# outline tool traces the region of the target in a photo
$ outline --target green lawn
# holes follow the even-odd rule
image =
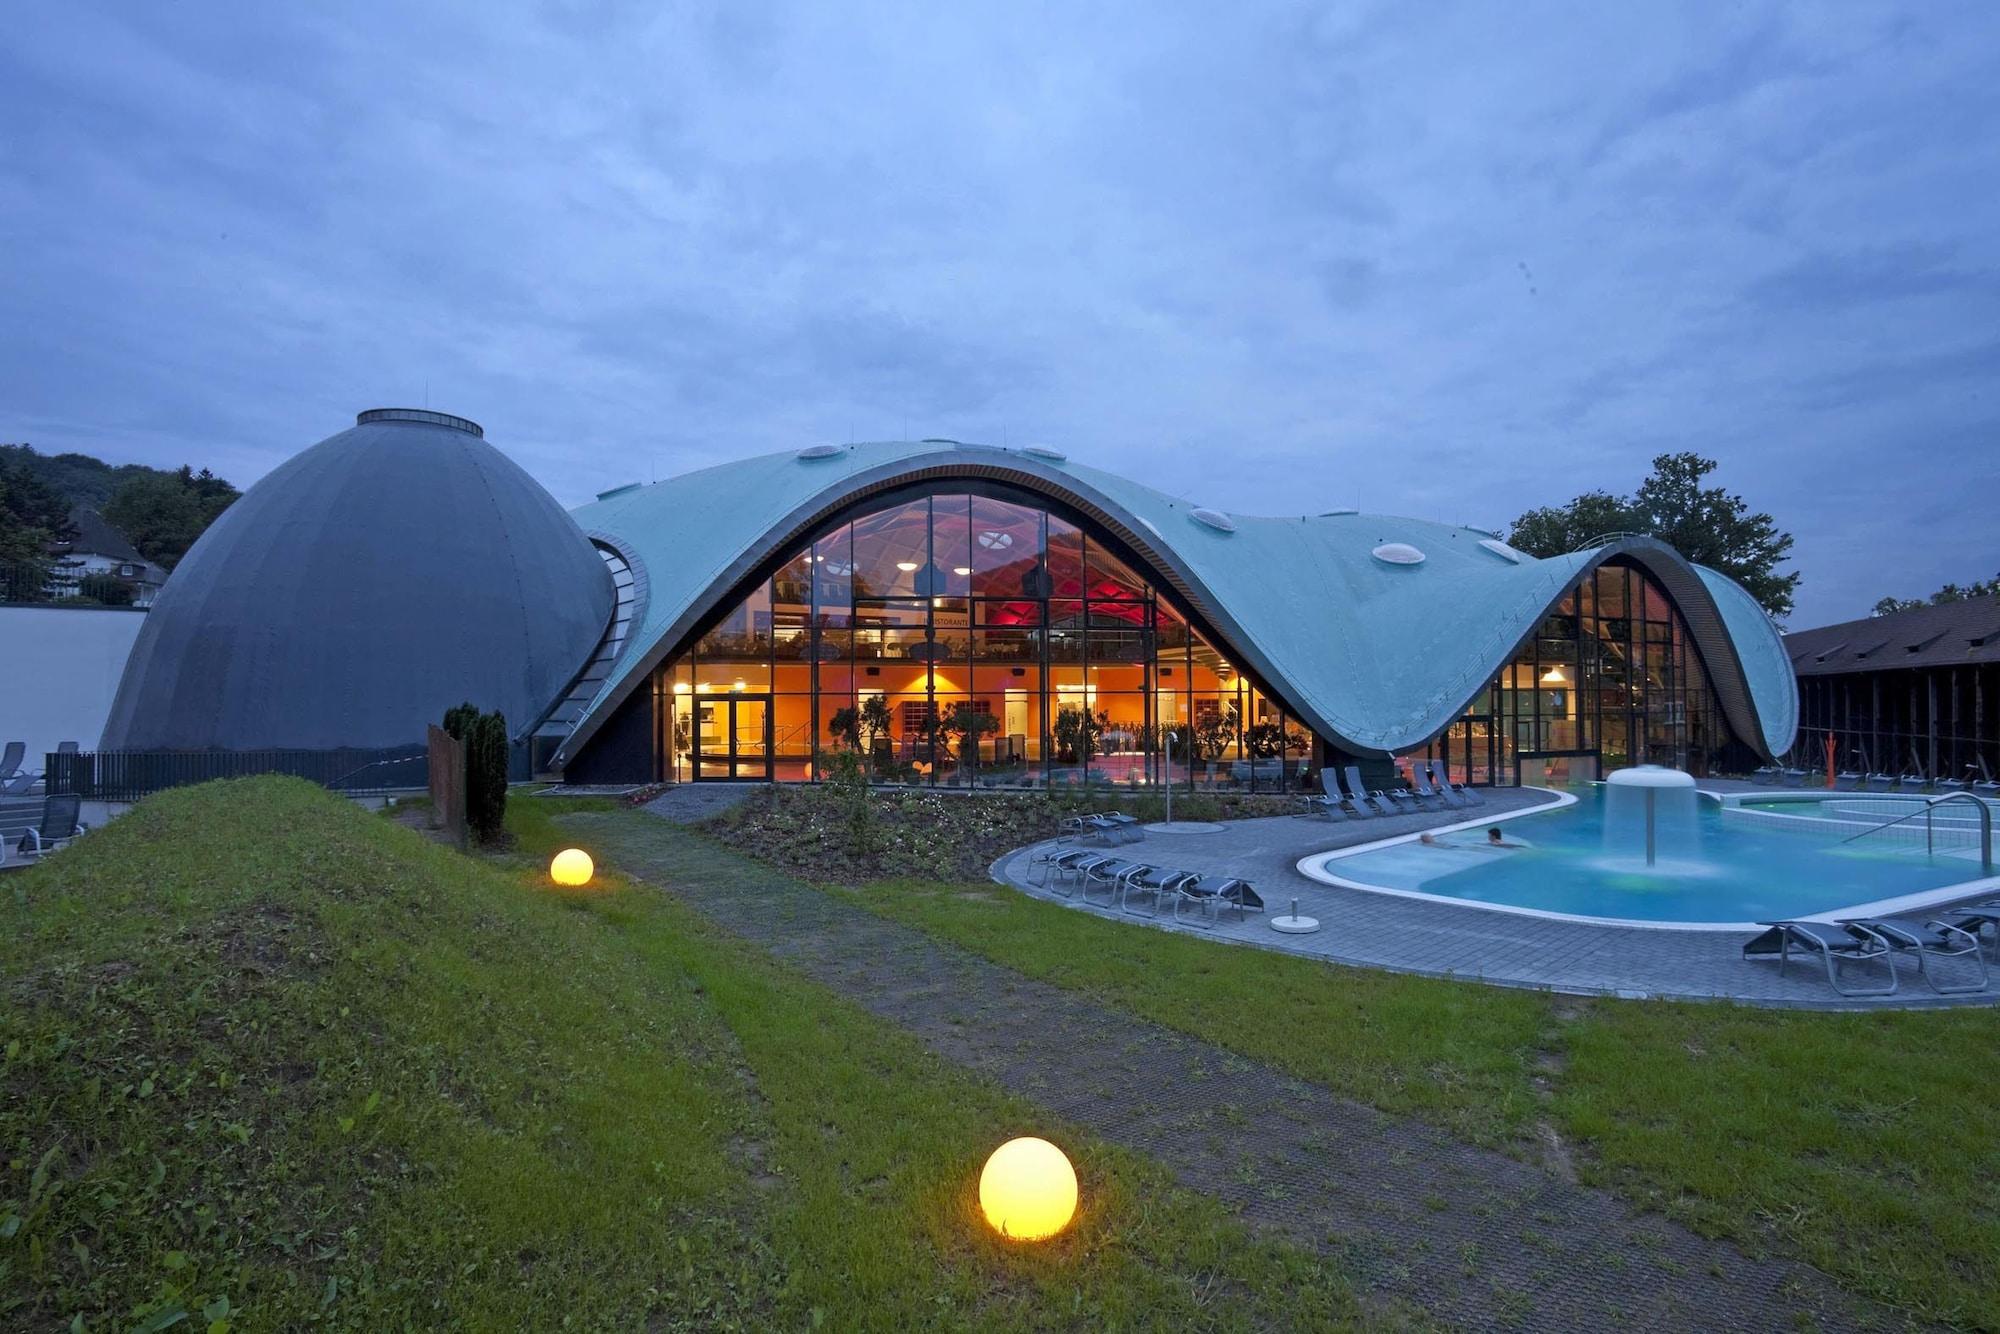
[[[1414,1114],[1480,1142],[1529,1146],[1541,1120],[1561,1134],[1583,1179],[1609,1185],[1713,1235],[1728,1235],[1753,1248],[1774,1243],[1820,1267],[1847,1286],[1933,1320],[2000,1330],[2000,1010],[1861,1015],[1770,1011],[1715,1005],[1594,1001],[1353,969],[1113,921],[984,885],[892,880],[832,892],[1003,964],[1273,1064],[1388,1110]]]
[[[33,871],[0,877],[0,1146],[0,1326],[29,1329],[520,1328],[1316,1328],[1350,1324],[1355,1308],[1344,1281],[1317,1258],[1245,1235],[1214,1204],[1174,1188],[1148,1163],[1056,1126],[990,1086],[945,1067],[910,1038],[721,936],[665,894],[606,875],[588,892],[554,892],[539,874],[569,803],[513,802],[516,856],[468,858],[299,782],[261,778],[162,794]],[[975,1218],[976,1171],[991,1146],[1021,1132],[1053,1133],[1077,1158],[1086,1203],[1072,1231],[1041,1247],[998,1242]]]

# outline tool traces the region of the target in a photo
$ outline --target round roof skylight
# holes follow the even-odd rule
[[[1006,550],[1014,544],[1014,537],[1012,533],[1000,530],[985,530],[977,534],[976,541],[982,548],[990,550]]]
[[[819,444],[800,450],[797,455],[798,459],[804,461],[819,460],[834,457],[842,452],[839,446],[831,444]]]
[[[1422,563],[1426,558],[1423,552],[1410,544],[1398,542],[1390,542],[1376,546],[1371,553],[1375,558],[1389,564],[1403,566],[1413,566]]]
[[[1023,447],[1021,452],[1031,456],[1057,462],[1066,461],[1066,455],[1048,447],[1037,445]]]
[[[1327,511],[1321,512],[1319,517],[1335,517],[1358,514],[1359,510],[1352,508],[1338,508]]]
[[[1225,533],[1233,533],[1236,529],[1236,524],[1228,515],[1220,511],[1208,508],[1196,508],[1190,511],[1190,518],[1204,525]]]
[[[1520,564],[1527,558],[1522,553],[1496,537],[1481,539],[1478,544],[1484,549],[1513,563]]]

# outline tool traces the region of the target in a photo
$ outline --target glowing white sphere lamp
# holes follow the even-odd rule
[[[580,887],[588,885],[594,874],[594,863],[589,854],[580,849],[570,848],[559,852],[550,863],[550,877],[557,885],[568,887]]]
[[[1064,1153],[1054,1144],[1036,1137],[1020,1137],[1001,1145],[989,1158],[979,1179],[980,1206],[989,1224],[1003,1236],[1018,1240],[1043,1240],[1059,1233],[1072,1221],[1078,1201],[1078,1183],[1073,1167]]]

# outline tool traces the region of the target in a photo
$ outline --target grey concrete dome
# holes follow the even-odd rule
[[[201,537],[166,582],[133,647],[102,739],[103,748],[138,750],[387,747],[422,744],[426,725],[461,700],[503,711],[516,737],[532,727],[590,656],[611,617],[615,591],[601,559],[572,519],[532,477],[487,442],[477,424],[438,412],[391,409],[361,413],[356,426],[306,449],[258,482]]]

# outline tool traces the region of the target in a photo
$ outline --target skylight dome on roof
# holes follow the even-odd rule
[[[1410,544],[1398,542],[1390,542],[1376,546],[1371,553],[1376,559],[1392,565],[1411,566],[1421,564],[1426,558],[1423,552]]]
[[[1048,447],[1037,445],[1023,447],[1021,452],[1031,456],[1051,461],[1059,462],[1066,461],[1066,455]]]
[[[830,458],[838,456],[842,451],[838,446],[831,444],[820,444],[801,449],[796,456],[802,461],[810,461]]]
[[[1522,563],[1526,559],[1525,555],[1496,537],[1482,538],[1478,544],[1482,548],[1504,559],[1516,564]]]
[[[990,550],[1006,550],[1014,544],[1014,537],[1012,533],[1001,530],[986,530],[977,534],[976,541],[982,548]]]
[[[1229,516],[1220,511],[1208,508],[1195,508],[1189,513],[1192,520],[1225,533],[1232,533],[1236,531],[1236,524]]]

